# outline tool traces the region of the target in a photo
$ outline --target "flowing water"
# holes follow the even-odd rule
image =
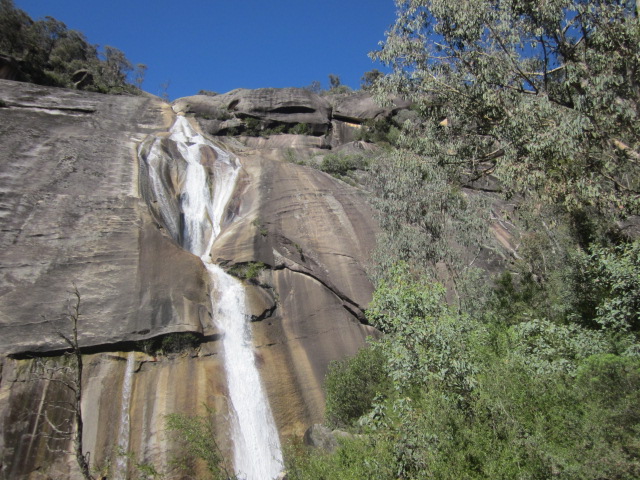
[[[130,351],[128,355],[126,364],[122,390],[121,413],[120,424],[118,438],[118,451],[116,463],[114,480],[125,480],[127,477],[127,467],[128,457],[124,454],[128,451],[130,434],[130,406],[132,383],[135,361],[134,351]]]
[[[211,295],[214,321],[223,333],[224,365],[227,378],[231,407],[229,412],[234,448],[234,463],[237,476],[251,480],[266,480],[275,478],[282,470],[282,454],[278,435],[268,401],[255,363],[250,326],[245,306],[245,293],[242,283],[211,262],[209,253],[216,238],[220,232],[225,210],[234,190],[240,166],[236,159],[214,145],[195,131],[185,117],[178,117],[171,130],[169,139],[176,143],[177,150],[186,162],[186,167],[180,197],[180,206],[183,216],[181,236],[171,232],[174,238],[182,238],[183,247],[201,258],[210,276],[212,288]],[[155,192],[156,188],[165,188],[155,168],[149,168],[150,182],[156,196],[159,200],[163,217],[171,216],[163,206],[162,202],[167,196],[165,191]],[[216,157],[211,176],[202,164],[203,160],[211,157],[212,150]],[[154,144],[148,154],[147,165],[158,164],[151,156],[162,154],[161,149]],[[165,219],[165,224],[170,231],[179,224],[175,219]]]

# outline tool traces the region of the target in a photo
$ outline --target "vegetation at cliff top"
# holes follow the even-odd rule
[[[82,33],[68,29],[65,24],[51,17],[34,21],[23,11],[15,7],[13,0],[0,0],[0,54],[7,55],[17,60],[19,72],[18,79],[44,85],[63,87],[73,87],[81,78],[74,78],[74,73],[85,70],[88,74],[82,75],[82,89],[106,93],[139,93],[146,69],[146,65],[138,64],[135,68],[122,52],[115,47],[105,46],[101,53],[95,45],[89,44]],[[127,77],[133,72],[135,86]]]
[[[393,73],[374,80],[370,88],[383,100],[399,93],[411,99],[418,115],[406,123],[393,146],[369,164],[369,186],[383,229],[372,274],[377,286],[366,318],[385,334],[351,359],[331,366],[326,383],[328,424],[360,434],[340,441],[341,446],[332,454],[297,448],[287,459],[290,479],[461,479],[631,479],[640,477],[640,240],[632,228],[640,207],[639,173],[640,27],[636,2],[481,0],[466,3],[465,9],[444,0],[398,0],[398,18],[381,49],[372,55],[393,67]],[[479,260],[500,249],[492,245],[488,224],[511,232],[512,254],[489,272]]]

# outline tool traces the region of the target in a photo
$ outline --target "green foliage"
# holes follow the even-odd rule
[[[135,79],[138,89],[128,82],[127,76],[134,68],[122,52],[114,47],[106,46],[100,55],[96,47],[87,42],[83,34],[68,29],[65,24],[51,17],[34,21],[24,11],[17,9],[11,0],[1,0],[0,5],[0,53],[15,57],[19,62],[23,80],[46,85],[69,87],[75,86],[72,79],[73,73],[80,69],[88,70],[93,76],[93,84],[85,88],[106,93],[138,93],[146,68],[142,63],[137,66]]]
[[[378,211],[379,222],[384,232],[379,239],[375,260],[378,264],[372,273],[375,279],[398,260],[431,270],[435,278],[435,267],[438,262],[444,263],[451,272],[462,272],[487,239],[488,210],[482,197],[466,193],[448,177],[447,170],[426,158],[417,155],[409,151],[395,149],[376,159],[370,164],[369,186],[372,191],[372,202]]]
[[[313,451],[300,444],[292,443],[285,449],[285,466],[288,480],[360,480],[364,479],[389,480],[396,480],[392,470],[393,462],[388,450],[379,442],[360,437],[361,438],[343,439],[339,440],[341,446],[337,454],[333,455],[326,454],[321,451]]]
[[[311,129],[308,123],[298,123],[293,126],[289,131],[289,133],[299,135],[310,135],[311,133]]]
[[[637,436],[640,426],[640,360],[631,349],[620,355],[618,327],[612,323],[593,329],[580,324],[522,317],[519,321],[505,322],[503,315],[509,315],[499,304],[488,302],[471,316],[457,314],[446,303],[443,289],[400,263],[387,271],[387,276],[379,281],[366,318],[386,335],[369,349],[380,353],[392,386],[380,395],[366,396],[358,403],[359,377],[366,377],[366,357],[344,363],[335,371],[327,401],[339,406],[362,405],[359,411],[344,415],[353,426],[356,414],[368,409],[356,422],[365,434],[352,442],[344,442],[334,455],[304,452],[293,457],[295,478],[352,478],[372,467],[381,469],[376,478],[508,479],[519,478],[599,479],[604,478],[633,479],[640,473],[640,443]],[[527,304],[522,291],[506,289],[507,275],[497,288],[506,302],[510,294]],[[617,263],[628,257],[618,250]],[[633,335],[626,342],[637,345]],[[383,459],[384,467],[376,463]]]
[[[365,170],[368,166],[368,158],[362,155],[349,155],[338,153],[330,153],[332,154],[325,155],[320,165],[320,170],[341,179],[345,177],[351,172],[357,170]]]
[[[329,95],[333,95],[346,94],[352,92],[352,89],[346,85],[339,85],[339,86],[332,88],[329,91],[325,92]]]
[[[391,119],[384,117],[380,117],[374,119],[368,120],[363,124],[357,136],[357,140],[384,145],[397,145],[399,142],[400,134],[400,130],[392,123]]]
[[[163,336],[161,342],[161,351],[166,354],[171,353],[181,353],[195,348],[199,345],[200,341],[197,335],[189,332],[172,333]]]
[[[257,278],[261,271],[264,270],[265,266],[262,262],[252,262],[250,263],[249,263],[246,270],[245,277],[246,279],[251,280]]]
[[[251,117],[247,117],[243,119],[244,123],[244,127],[243,134],[250,136],[259,136],[263,130],[263,126],[261,121],[257,118]]]
[[[340,362],[331,362],[325,382],[326,398],[326,409],[325,416],[329,425],[338,428],[353,427],[356,421],[371,409],[374,399],[384,395],[390,387],[386,370],[386,362],[381,349],[366,347],[360,350],[354,357]]]
[[[341,81],[339,76],[334,74],[329,74],[329,77],[330,89],[334,89],[340,87],[341,85]]]
[[[243,120],[244,124],[241,131],[242,134],[248,136],[255,136],[268,137],[272,135],[276,135],[288,133],[302,135],[310,135],[312,132],[311,128],[308,124],[304,123],[291,124],[287,123],[270,123],[254,117],[245,117]],[[223,119],[218,114],[214,118]]]
[[[133,67],[122,51],[114,47],[108,46],[104,46],[103,59],[100,71],[103,81],[112,88],[121,87],[125,86],[128,73],[132,71]]]
[[[245,263],[239,263],[235,264],[227,270],[227,274],[228,273],[242,280],[255,281],[258,277],[261,272],[266,268],[265,264],[261,262],[247,262]]]
[[[576,271],[576,285],[579,290],[579,307],[585,321],[590,323],[594,322],[602,328],[611,329],[620,332],[640,332],[640,241],[637,240],[629,244],[612,247],[591,246],[590,253],[581,253],[578,258],[578,267]]]
[[[372,55],[392,67],[394,72],[375,84],[377,92],[385,96],[399,93],[412,99],[424,119],[420,128],[412,131],[411,149],[444,165],[455,165],[460,179],[496,174],[509,192],[535,192],[542,199],[562,202],[567,208],[579,208],[590,204],[602,209],[614,207],[621,213],[637,212],[640,205],[640,134],[637,128],[639,94],[636,80],[640,75],[640,28],[633,2],[616,2],[556,0],[542,4],[517,0],[475,1],[465,9],[446,0],[410,1],[398,2],[398,18],[381,50]]]
[[[377,69],[373,69],[364,73],[361,79],[361,89],[365,90],[369,90],[374,86],[377,81],[384,77],[384,74]]]
[[[148,355],[173,354],[178,354],[194,350],[200,345],[201,339],[199,335],[189,332],[175,332],[136,342],[136,349],[144,352]]]
[[[171,439],[178,443],[182,450],[182,454],[175,460],[189,473],[196,474],[194,462],[198,460],[203,461],[211,478],[215,480],[226,480],[234,477],[229,475],[224,464],[220,449],[217,443],[213,421],[213,412],[208,409],[208,414],[203,416],[195,416],[178,413],[169,414],[165,418],[165,424]]]
[[[380,341],[379,346],[388,360],[388,371],[396,389],[404,391],[433,382],[443,383],[458,400],[464,401],[475,385],[475,369],[472,357],[471,347],[483,333],[482,328],[476,325],[471,318],[462,319],[446,304],[444,288],[439,284],[431,282],[425,278],[414,278],[406,264],[401,263],[393,267],[387,276],[379,281],[366,317],[373,326],[388,334]]]
[[[358,439],[360,459],[353,458],[354,444],[345,443],[332,455],[310,453],[296,464],[295,478],[355,478],[357,468],[379,467],[377,478],[500,479],[631,479],[640,477],[640,345],[639,338],[640,244],[612,228],[611,217],[639,212],[640,137],[637,129],[640,26],[635,2],[570,1],[528,2],[513,0],[467,2],[464,8],[445,0],[397,1],[399,17],[377,57],[394,67],[393,73],[376,81],[373,88],[382,98],[399,93],[413,100],[413,112],[389,125],[403,127],[390,149],[369,167],[370,186],[383,230],[376,255],[375,293],[366,316],[385,335],[371,346],[385,358],[391,389],[367,402],[369,410],[356,421],[364,436]],[[477,179],[497,175],[508,198],[520,192],[525,198],[513,197],[513,220],[516,224],[509,270],[491,280],[487,273],[468,268],[486,240],[487,211],[480,197],[461,187],[477,188]],[[347,362],[340,374],[346,378],[329,397],[338,405],[358,388]],[[450,299],[458,296],[458,311],[448,306],[445,289],[429,278],[441,278],[444,264]],[[385,124],[371,129],[385,134]]]
[[[259,135],[263,137],[268,137],[272,135],[277,135],[282,134],[287,132],[288,126],[287,124],[280,124],[274,126],[270,128],[264,128],[264,129],[260,131]]]
[[[589,356],[606,352],[611,348],[611,344],[602,332],[588,329],[576,324],[569,324],[565,325],[546,320],[533,319],[513,326],[509,332],[511,339],[513,355],[521,357],[535,373],[562,372],[573,376],[580,362]]]
[[[268,231],[267,227],[263,224],[259,218],[256,218],[251,222],[253,226],[257,227],[259,232],[262,237],[266,237],[268,235]]]

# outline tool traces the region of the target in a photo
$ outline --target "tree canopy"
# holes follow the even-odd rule
[[[138,89],[128,81],[127,75],[134,70],[131,64],[122,51],[107,45],[101,53],[95,45],[89,44],[82,33],[68,29],[65,24],[49,16],[35,21],[30,18],[24,11],[16,8],[12,0],[0,0],[0,52],[13,58],[18,62],[20,73],[18,79],[35,83],[54,86],[74,87],[74,73],[80,70],[86,70],[91,76],[93,82],[87,82],[86,88],[100,92],[119,93],[138,93],[147,66],[139,64],[136,69]]]
[[[412,148],[442,165],[455,166],[457,175],[469,182],[488,174],[495,174],[508,192],[529,192],[574,207],[587,204],[605,208],[614,207],[623,214],[637,213],[640,207],[640,186],[638,182],[640,163],[640,131],[637,127],[640,110],[640,28],[636,3],[632,1],[570,0],[533,1],[529,0],[467,1],[464,6],[444,0],[398,0],[398,18],[382,47],[373,57],[391,66],[394,72],[378,82],[378,93],[402,93],[413,100],[425,118],[419,134],[412,139]]]

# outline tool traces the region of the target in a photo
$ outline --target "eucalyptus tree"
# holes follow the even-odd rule
[[[640,110],[640,29],[637,2],[626,0],[493,0],[470,0],[462,4],[445,0],[397,0],[398,16],[380,49],[371,56],[392,67],[393,72],[377,82],[376,91],[383,96],[400,93],[411,99],[425,121],[408,136],[410,148],[436,164],[447,167],[453,176],[468,184],[491,173],[500,179],[506,192],[534,192],[543,199],[559,202],[570,208],[592,205],[607,210],[612,207],[621,214],[636,213],[640,210],[640,130],[637,123]]]

